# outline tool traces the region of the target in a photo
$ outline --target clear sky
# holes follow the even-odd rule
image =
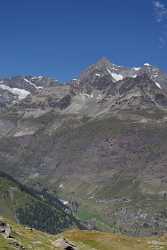
[[[116,64],[128,66],[141,66],[145,61],[160,67],[167,72],[167,0],[158,1],[146,0],[45,0],[2,0],[0,3],[0,76],[25,74],[32,75],[46,75],[51,76],[63,81],[76,77],[87,66],[95,62],[100,58],[104,56]]]

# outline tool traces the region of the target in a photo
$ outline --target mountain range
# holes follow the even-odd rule
[[[76,219],[82,220],[91,228],[108,231],[119,232],[137,236],[160,235],[167,231],[167,129],[167,74],[147,63],[140,67],[127,68],[113,64],[105,58],[102,59],[82,72],[79,77],[63,84],[56,80],[41,76],[22,76],[0,79],[0,170],[15,178],[19,183],[40,193],[44,188],[53,197],[57,198],[71,210]]]

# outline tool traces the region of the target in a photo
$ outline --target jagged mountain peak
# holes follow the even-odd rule
[[[165,87],[167,80],[167,75],[164,73],[158,68],[148,63],[146,63],[141,67],[134,67],[130,68],[113,64],[108,59],[104,58],[102,58],[94,64],[89,67],[84,71],[81,74],[79,80],[82,84],[87,83],[92,84],[95,80],[97,83],[97,77],[99,82],[100,81],[105,77],[109,79],[109,77],[111,82],[117,82],[122,80],[126,78],[135,78],[144,74],[147,74],[150,79],[155,81],[158,82],[160,81],[160,86],[162,83],[163,87]]]
[[[96,63],[97,68],[99,65],[99,67],[102,66],[108,66],[112,65],[112,63],[108,58],[104,57],[100,58]]]
[[[102,58],[98,60],[95,64],[90,65],[87,69],[82,72],[81,75],[88,71],[88,72],[93,71],[107,71],[107,68],[111,69],[115,70],[113,69],[117,69],[117,70],[121,68],[125,68],[124,69],[126,68],[115,64],[114,64],[108,59],[104,57],[102,57]]]
[[[90,66],[84,71],[83,71],[78,80],[72,83],[72,91],[75,95],[79,95],[79,94],[87,96],[87,98],[100,104],[104,104],[117,110],[138,108],[143,109],[153,108],[153,107],[165,109],[167,108],[167,75],[165,74],[159,69],[147,63],[145,63],[143,67],[138,67],[128,68],[112,64],[109,60],[104,58],[99,61],[95,64]]]

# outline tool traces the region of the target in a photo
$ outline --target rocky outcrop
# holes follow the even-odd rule
[[[11,235],[11,229],[10,225],[1,220],[0,221],[0,234],[4,236],[5,238],[9,238]]]
[[[79,250],[77,247],[70,242],[63,238],[61,239],[59,239],[54,242],[54,246],[63,250]]]

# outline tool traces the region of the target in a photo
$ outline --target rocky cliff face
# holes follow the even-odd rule
[[[2,100],[0,116],[0,169],[12,175],[20,181],[39,190],[45,187],[60,196],[77,215],[84,220],[93,221],[94,227],[109,230],[121,231],[135,235],[141,235],[160,234],[167,230],[166,226],[167,214],[166,208],[167,180],[166,156],[167,152],[167,135],[166,130],[167,122],[167,76],[158,69],[148,64],[141,67],[135,67],[130,69],[112,64],[107,59],[102,59],[96,64],[83,71],[78,79],[74,79],[68,84],[61,84],[48,78],[30,77],[22,77],[17,80],[6,79],[0,86]],[[18,89],[30,92],[23,98],[19,98]]]
[[[97,109],[102,109],[104,106],[104,102],[111,110],[113,107],[124,109],[135,107],[136,108],[140,108],[140,104],[144,101],[147,109],[149,105],[164,109],[166,106],[166,101],[167,89],[166,85],[167,79],[167,75],[151,65],[146,64],[142,67],[127,68],[113,64],[106,59],[102,59],[94,65],[90,66],[87,70],[83,71],[78,79],[74,79],[68,84],[60,84],[57,80],[53,80],[49,78],[40,76],[38,77],[27,76],[23,77],[15,77],[7,79],[1,79],[0,83],[1,99],[0,98],[1,107],[9,106],[17,106],[27,108],[38,108],[36,107],[45,108],[50,107],[65,109],[76,102],[76,99],[81,102],[89,102],[93,102]],[[116,105],[120,103],[122,105]]]

